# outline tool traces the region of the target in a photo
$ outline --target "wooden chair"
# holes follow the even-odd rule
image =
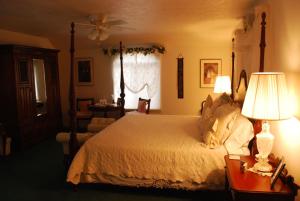
[[[150,105],[151,99],[147,99],[139,98],[137,112],[149,114],[150,109]]]
[[[93,115],[92,111],[89,110],[89,106],[94,104],[94,99],[92,98],[77,98],[77,106],[76,119],[78,124],[80,120],[89,120],[91,119]]]

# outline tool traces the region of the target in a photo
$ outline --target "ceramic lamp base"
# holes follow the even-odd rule
[[[262,159],[260,158],[258,162],[254,164],[254,169],[261,172],[271,172],[273,168],[272,167],[268,162],[268,159]]]

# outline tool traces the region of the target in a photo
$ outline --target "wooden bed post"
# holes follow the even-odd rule
[[[264,72],[264,56],[266,44],[265,37],[265,32],[266,18],[266,14],[264,11],[261,16],[262,20],[261,25],[261,31],[260,48],[260,63],[259,72]]]
[[[265,37],[266,14],[264,11],[261,15],[261,31],[260,48],[260,63],[259,72],[264,72],[264,56],[266,44]],[[260,133],[262,129],[262,121],[260,120],[255,120],[253,126],[254,130],[254,134],[256,137],[256,134]],[[251,152],[252,152],[251,155],[256,155],[254,154],[258,153],[257,147],[256,145],[256,141],[254,141],[253,144]]]
[[[71,29],[70,48],[70,77],[69,96],[69,105],[70,125],[70,134],[69,147],[71,160],[75,155],[78,147],[78,142],[76,136],[77,125],[76,116],[76,98],[74,82],[74,54],[75,50],[74,45],[74,32],[75,34],[74,28],[75,26],[73,21],[71,24]]]
[[[232,65],[231,80],[231,95],[230,95],[233,100],[234,100],[234,73],[235,69],[233,68],[235,68],[234,63],[235,59],[234,46],[234,38],[232,38]]]
[[[123,54],[122,43],[120,40],[120,62],[121,68],[120,83],[120,87],[121,91],[120,95],[121,101],[121,108],[122,106],[121,112],[121,116],[124,116],[125,114],[125,95],[124,90],[125,86],[124,81],[123,66]]]

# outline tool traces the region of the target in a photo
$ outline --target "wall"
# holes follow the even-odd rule
[[[222,58],[222,74],[231,75],[231,36],[225,39],[216,40],[212,38],[203,38],[198,35],[190,35],[163,35],[123,36],[121,39],[124,45],[133,45],[150,44],[154,42],[165,46],[166,50],[165,54],[161,56],[162,61],[161,72],[161,110],[156,112],[163,114],[177,114],[186,115],[188,114],[197,115],[200,109],[201,102],[205,99],[208,94],[212,92],[213,88],[200,88],[200,59],[207,58]],[[111,57],[103,55],[101,47],[89,46],[82,48],[76,48],[76,57],[93,57],[94,61],[95,83],[93,86],[76,86],[77,97],[93,97],[97,100],[100,98],[106,98],[110,100],[112,92],[111,61]],[[64,124],[68,125],[68,115],[67,117],[68,105],[69,65],[69,55],[65,40],[53,40],[54,45],[61,50],[59,57],[60,71],[60,80],[63,112],[64,116]],[[181,54],[184,58],[184,99],[177,99],[177,58]],[[113,44],[117,47],[119,43],[120,37],[116,36],[109,39],[106,43]],[[226,35],[231,35],[231,32]]]
[[[297,183],[300,184],[300,173],[299,169],[300,165],[299,155],[300,151],[300,123],[299,119],[300,115],[300,96],[299,92],[300,80],[300,26],[299,21],[300,15],[299,11],[300,9],[300,5],[299,1],[295,0],[279,1],[281,0],[273,0],[269,2],[270,8],[271,21],[272,39],[272,49],[270,57],[271,59],[271,65],[267,66],[267,70],[274,71],[284,71],[286,74],[291,97],[291,105],[293,108],[295,118],[279,122],[274,122],[272,126],[275,134],[275,140],[274,151],[278,156],[283,155],[285,158],[289,172],[295,177]],[[296,200],[300,200],[300,196],[298,196]]]
[[[91,47],[79,48],[76,44],[75,53],[75,57],[93,57],[94,75],[94,84],[91,86],[78,86],[75,82],[76,96],[83,98],[92,97],[97,101],[101,98],[110,98],[113,90],[112,88],[111,67],[110,69],[111,58],[102,54],[102,50],[98,47]],[[61,99],[61,103],[63,115],[63,122],[66,127],[69,123],[68,113],[69,107],[69,93],[70,71],[70,62],[69,43],[69,38],[58,39],[53,37],[51,40],[56,48],[60,49],[60,52],[58,56],[59,64],[60,86]]]

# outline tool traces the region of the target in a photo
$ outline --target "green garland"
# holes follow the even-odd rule
[[[143,53],[145,55],[152,54],[156,52],[161,53],[159,54],[164,54],[165,50],[165,47],[156,45],[152,45],[151,47],[138,47],[128,48],[124,48],[124,53],[126,54],[130,54]],[[103,51],[104,55],[108,55],[113,56],[120,53],[118,52],[120,52],[118,48],[103,48]]]

